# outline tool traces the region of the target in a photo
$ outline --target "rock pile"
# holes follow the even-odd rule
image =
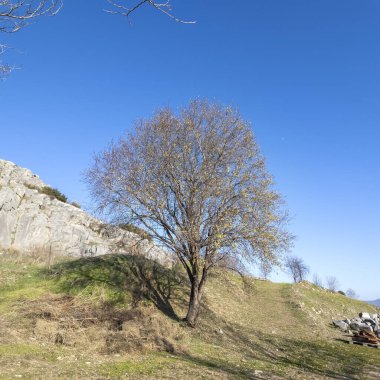
[[[339,328],[344,332],[351,333],[359,333],[361,332],[366,333],[373,334],[380,338],[380,314],[370,314],[365,312],[361,312],[358,317],[352,318],[353,319],[333,320],[332,323],[333,325]]]

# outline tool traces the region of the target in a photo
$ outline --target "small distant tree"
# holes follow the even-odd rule
[[[304,280],[307,276],[309,272],[310,271],[308,266],[304,263],[302,259],[294,256],[288,256],[285,260],[285,267],[290,275],[292,276],[294,283],[299,282]]]
[[[313,282],[316,286],[323,287],[323,282],[322,280],[316,272],[313,276]]]
[[[352,298],[358,298],[358,296],[356,292],[356,291],[351,288],[349,288],[348,290],[347,288],[346,295],[347,297]]]
[[[335,276],[327,276],[326,279],[327,288],[332,291],[335,292],[337,291],[339,286],[339,282]]]
[[[159,110],[152,118],[139,122],[133,132],[96,157],[93,167],[87,172],[87,181],[93,196],[100,208],[124,219],[126,223],[133,223],[145,229],[158,242],[176,255],[187,273],[191,287],[186,322],[193,327],[198,317],[204,288],[210,271],[227,257],[237,258],[240,263],[254,263],[258,260],[275,265],[279,263],[279,254],[288,248],[291,238],[285,227],[287,218],[281,205],[281,197],[273,188],[272,177],[268,174],[250,125],[232,108],[195,100],[177,114],[168,109]]]
[[[260,271],[260,273],[264,279],[268,279],[269,276],[273,269],[273,266],[269,264],[271,263],[262,262],[259,267]]]

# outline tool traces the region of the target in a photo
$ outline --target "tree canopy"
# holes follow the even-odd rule
[[[178,114],[169,109],[160,109],[149,119],[140,121],[132,132],[95,157],[94,163],[86,176],[92,195],[102,210],[107,210],[128,222],[132,222],[146,229],[157,242],[175,254],[187,272],[191,285],[189,308],[186,319],[190,325],[194,325],[199,312],[200,302],[209,270],[227,257],[238,258],[242,263],[262,262],[272,265],[279,264],[279,253],[287,249],[290,241],[290,235],[284,228],[287,220],[280,194],[274,190],[272,177],[268,174],[250,125],[234,109],[195,99]]]

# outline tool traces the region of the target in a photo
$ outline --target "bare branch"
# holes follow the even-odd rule
[[[0,32],[4,32],[11,33],[16,32],[27,25],[31,20],[38,17],[47,15],[52,16],[56,15],[59,12],[63,5],[62,0],[37,0],[39,1],[31,0],[30,1],[24,0],[0,0]]]
[[[5,63],[3,63],[0,59],[0,80],[5,79],[13,69],[12,67]],[[0,55],[2,55],[5,51],[7,48],[7,46],[5,45],[0,44]]]
[[[139,8],[144,5],[149,5],[164,14],[168,17],[177,22],[185,24],[195,24],[195,21],[186,21],[177,17],[173,15],[171,5],[169,0],[163,3],[159,3],[155,1],[151,0],[141,0],[129,7],[117,2],[115,2],[112,0],[106,0],[115,9],[111,10],[104,10],[108,13],[113,14],[118,14],[123,16],[128,17]]]

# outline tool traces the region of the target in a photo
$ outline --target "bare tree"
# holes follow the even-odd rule
[[[269,276],[272,271],[273,267],[270,263],[267,263],[266,261],[262,261],[259,266],[260,274],[261,274],[263,278],[267,280]]]
[[[137,2],[131,2],[130,6],[125,5],[123,4],[129,1],[125,0],[124,3],[116,2],[112,0],[107,0],[110,5],[114,8],[110,10],[106,10],[107,13],[115,14],[119,14],[123,16],[128,17],[139,8],[145,5],[150,6],[162,13],[173,20],[177,22],[188,24],[194,24],[196,21],[186,21],[173,15],[170,0],[165,1],[160,3],[152,0],[140,0]]]
[[[313,276],[313,283],[318,286],[321,287],[323,287],[323,282],[322,280],[316,272]]]
[[[357,295],[356,291],[351,288],[349,288],[348,290],[347,288],[346,295],[347,297],[352,298],[358,298],[358,293]]]
[[[336,292],[339,286],[339,282],[336,277],[332,276],[327,276],[329,277],[326,277],[327,288],[332,291],[335,292]]]
[[[299,282],[304,280],[308,274],[309,272],[309,267],[304,263],[302,259],[294,256],[288,256],[285,260],[285,267],[290,275],[292,276],[294,282]]]
[[[285,227],[287,219],[282,207],[281,197],[273,188],[271,177],[268,173],[249,124],[235,111],[229,107],[224,107],[195,99],[177,115],[169,109],[159,110],[152,118],[138,123],[134,131],[95,157],[94,165],[88,170],[86,178],[93,197],[101,209],[119,215],[147,229],[154,239],[176,255],[186,271],[191,285],[186,321],[191,326],[195,325],[199,313],[201,299],[210,270],[229,255],[247,263],[265,260],[272,265],[279,264],[279,254],[288,248],[291,238]]]

